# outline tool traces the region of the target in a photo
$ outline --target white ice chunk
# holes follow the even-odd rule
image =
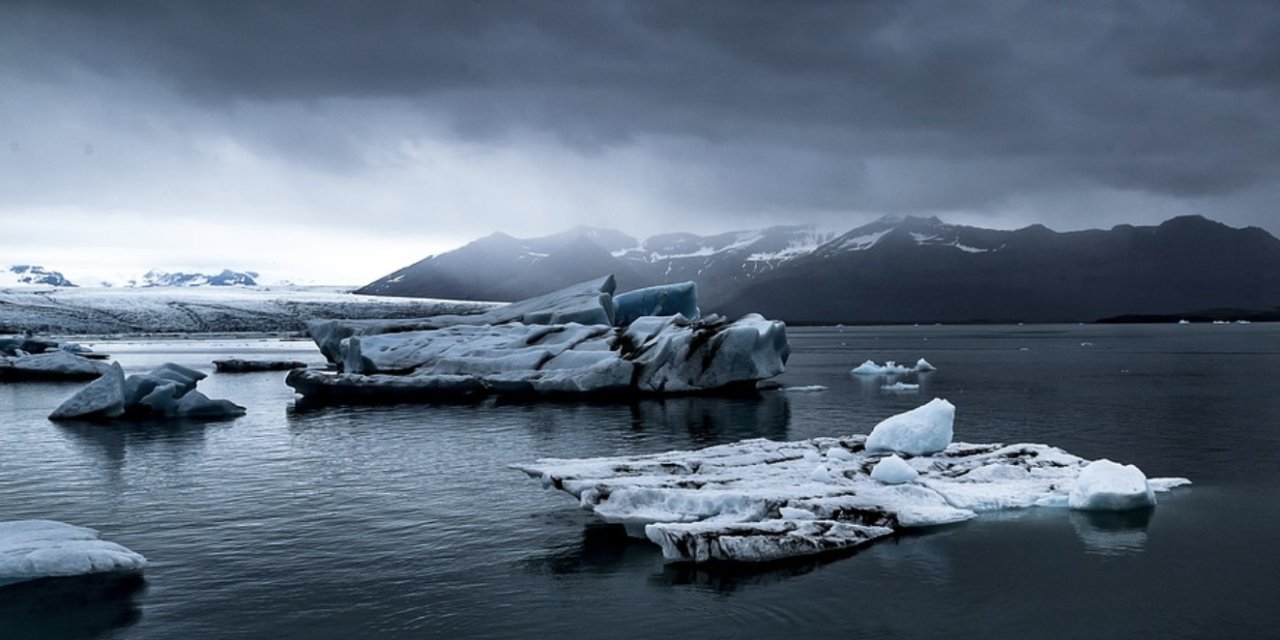
[[[920,385],[918,384],[899,382],[881,386],[881,390],[892,393],[910,393],[919,391]]]
[[[916,372],[929,372],[936,371],[936,367],[923,358],[920,358],[917,362],[915,368]]]
[[[867,449],[874,451],[889,451],[914,456],[936,453],[946,449],[952,440],[955,407],[945,400],[936,398],[925,405],[901,414],[893,416],[876,425],[867,439]]]
[[[890,455],[877,463],[870,474],[872,478],[885,484],[894,485],[912,482],[919,476],[918,472],[897,455]]]
[[[132,572],[141,571],[148,564],[144,557],[118,544],[99,539],[99,533],[92,529],[46,520],[0,521],[0,586],[13,583],[49,577],[62,577],[104,572],[127,571]]]
[[[1081,470],[1070,493],[1069,508],[1080,510],[1119,511],[1151,507],[1157,503],[1154,493],[1142,471],[1133,465],[1121,465],[1106,459],[1102,459],[1090,463]]]

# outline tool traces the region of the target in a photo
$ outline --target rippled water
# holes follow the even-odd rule
[[[787,386],[826,385],[821,393],[765,392],[760,399],[684,398],[631,404],[504,404],[338,408],[296,412],[282,373],[211,375],[201,390],[248,406],[250,414],[233,422],[165,427],[60,426],[44,417],[79,384],[0,384],[0,519],[51,518],[97,528],[152,560],[144,586],[39,584],[0,589],[0,638],[119,637],[123,638],[584,637],[1103,637],[1273,637],[1280,632],[1280,556],[1273,552],[1280,508],[1280,325],[1174,326],[930,327],[795,329]],[[1187,475],[1196,486],[1165,497],[1149,521],[1042,510],[989,515],[961,525],[880,543],[849,557],[730,573],[664,566],[656,547],[631,541],[583,513],[567,495],[544,490],[506,465],[535,458],[630,454],[717,444],[752,437],[788,439],[867,432],[877,421],[937,395],[957,404],[957,440],[1047,442],[1080,455],[1135,462],[1150,475]],[[272,354],[321,361],[306,342],[182,342],[99,343],[134,373],[168,360],[209,371],[214,357]],[[878,381],[851,377],[848,370],[865,359],[911,361],[923,355],[940,369],[922,377],[920,394],[885,394]]]

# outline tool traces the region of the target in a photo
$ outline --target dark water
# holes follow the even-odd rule
[[[211,375],[201,389],[249,406],[249,415],[234,422],[180,427],[58,426],[44,418],[77,384],[0,385],[0,519],[50,518],[94,527],[152,559],[145,586],[34,584],[0,590],[0,638],[118,637],[122,638],[589,637],[789,638],[794,637],[1277,637],[1280,633],[1280,491],[1280,325],[1242,326],[907,327],[793,330],[793,362],[783,384],[829,386],[814,394],[765,393],[761,399],[680,399],[623,406],[586,404],[377,407],[295,412],[281,373]],[[702,446],[761,436],[780,439],[867,432],[877,421],[938,395],[957,405],[957,440],[1045,442],[1081,455],[1136,463],[1150,475],[1189,475],[1196,486],[1165,497],[1150,520],[1098,520],[1056,509],[989,515],[955,527],[881,543],[850,557],[733,574],[665,567],[657,550],[595,523],[565,494],[546,491],[506,465],[535,458],[641,453]],[[319,361],[305,343],[102,343],[132,372],[169,360],[210,371],[209,359],[231,353],[254,357],[261,350]],[[889,395],[847,371],[866,358],[913,361],[922,355],[938,366],[917,395]]]

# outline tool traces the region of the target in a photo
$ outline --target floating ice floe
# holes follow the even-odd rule
[[[213,361],[216,371],[224,373],[237,373],[271,371],[286,371],[296,369],[304,369],[308,366],[306,362],[291,360],[248,360],[234,358]]]
[[[348,402],[398,400],[465,399],[494,394],[659,394],[754,389],[756,382],[781,374],[790,352],[784,324],[751,313],[733,322],[717,315],[689,319],[684,314],[638,316],[623,326],[616,326],[612,276],[474,316],[437,317],[395,325],[323,323],[313,335],[323,351],[338,363],[343,372],[336,375],[314,370],[291,371],[285,382],[308,399]],[[696,308],[696,289],[682,284],[641,290],[632,301],[620,295],[625,313]]]
[[[880,390],[892,393],[910,393],[919,391],[920,386],[919,384],[900,382],[901,381],[890,384],[882,385]]]
[[[1079,480],[1085,495],[1100,495],[1091,475],[1082,475],[1089,461],[1044,444],[979,444],[949,443],[954,408],[943,400],[936,401],[878,424],[876,440],[892,439],[894,445],[875,452],[869,436],[822,437],[790,443],[756,439],[697,450],[634,456],[581,459],[544,459],[515,468],[577,498],[582,506],[607,522],[624,525],[629,533],[659,545],[667,562],[759,562],[854,548],[899,530],[960,522],[987,511],[1038,506],[1067,506]],[[1164,491],[1190,481],[1180,478],[1149,480],[1151,491]],[[1105,503],[1110,509],[1142,505],[1112,500]],[[902,448],[930,451],[919,456]]]
[[[782,391],[789,393],[814,393],[827,391],[828,387],[821,385],[807,385],[805,386],[799,386],[783,387]]]
[[[936,367],[921,357],[913,367],[901,365],[892,360],[886,361],[884,365],[879,365],[872,360],[868,360],[850,371],[855,375],[878,376],[885,376],[904,375],[915,372],[922,373],[936,371]]]
[[[158,418],[219,419],[244,415],[246,409],[227,400],[211,399],[195,389],[198,382],[206,377],[204,373],[171,363],[164,364],[148,373],[131,375],[126,378],[119,364],[114,362],[101,377],[83,388],[63,403],[48,417],[52,420],[110,420],[120,418]]]
[[[97,531],[60,522],[45,520],[0,521],[0,586],[37,579],[114,572],[142,572],[148,561],[142,556],[118,544],[100,539]]]
[[[104,374],[109,366],[102,362],[90,359],[66,350],[56,349],[42,353],[9,357],[0,356],[0,379],[27,380],[79,380],[96,378]]]

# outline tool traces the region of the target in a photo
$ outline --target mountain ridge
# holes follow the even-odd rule
[[[704,310],[735,316],[750,311],[793,322],[822,323],[850,322],[1089,321],[1117,315],[1173,313],[1180,309],[1271,308],[1280,303],[1280,240],[1258,227],[1235,228],[1196,214],[1148,226],[1117,224],[1111,228],[1058,232],[1039,224],[1008,230],[949,224],[936,217],[887,216],[837,235],[809,225],[788,225],[702,236],[689,233],[664,233],[639,241],[619,231],[583,227],[527,240],[494,233],[455,250],[424,259],[368,284],[357,293],[470,300],[513,300],[550,291],[604,273],[614,273],[624,289],[690,280],[698,282]],[[595,238],[611,238],[608,248]]]

